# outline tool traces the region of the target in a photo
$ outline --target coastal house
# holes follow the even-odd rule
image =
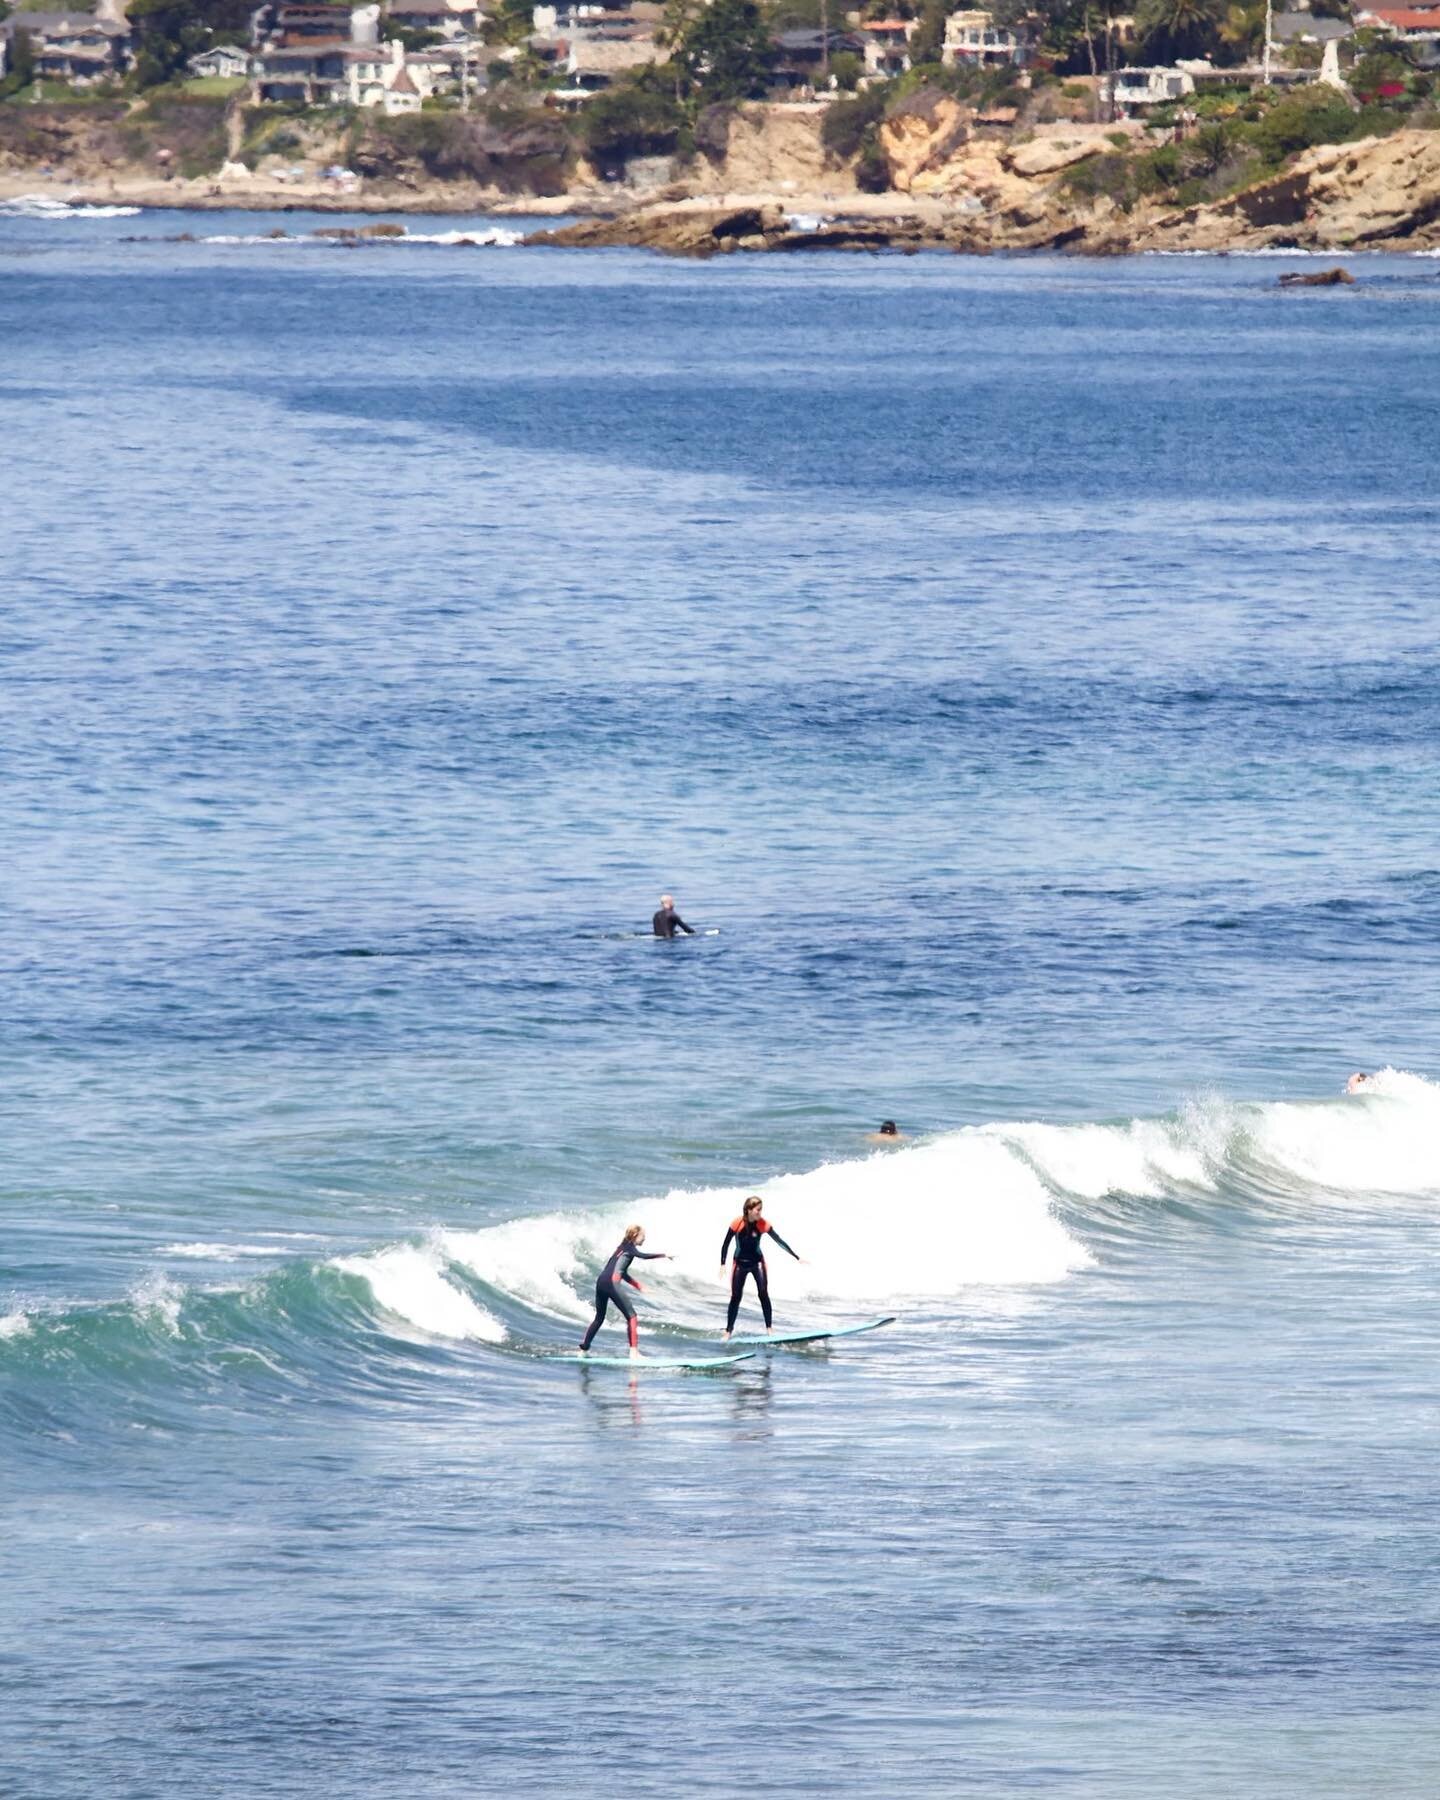
[[[1029,33],[1021,26],[1006,27],[998,25],[990,11],[977,9],[954,12],[947,18],[940,60],[945,65],[998,66],[1006,64],[1021,68],[1028,61],[1032,45]]]
[[[279,5],[262,6],[252,18],[252,33],[257,38],[250,63],[253,99],[258,103],[296,102],[308,105],[353,104],[351,67],[356,62],[366,67],[377,58],[379,7],[374,4],[356,8],[328,5]]]
[[[90,87],[122,75],[129,63],[131,36],[129,25],[86,13],[18,12],[0,22],[0,34],[9,42],[20,29],[27,33],[33,53],[36,74],[42,78],[62,82],[78,88]]]
[[[1153,107],[1171,103],[1193,93],[1196,85],[1194,75],[1188,70],[1173,66],[1121,68],[1101,78],[1100,97],[1119,117],[1128,118]]]
[[[889,78],[904,73],[910,66],[909,43],[919,24],[919,19],[886,18],[862,23],[860,29],[864,42],[864,57],[866,72],[872,76]]]
[[[433,62],[419,63],[420,52],[408,55],[398,40],[392,40],[372,46],[350,46],[342,51],[347,81],[347,100],[356,107],[381,110],[387,117],[420,111],[423,101],[437,88],[436,66]]]
[[[1416,0],[1415,4],[1403,8],[1376,6],[1357,7],[1355,13],[1356,28],[1377,30],[1403,42],[1414,52],[1416,61],[1427,67],[1440,66],[1440,0],[1433,4],[1425,4],[1425,0]]]
[[[838,54],[852,55],[863,61],[866,41],[859,32],[799,28],[779,33],[772,41],[774,56],[770,76],[772,92],[781,97],[829,88],[828,65]]]
[[[408,30],[435,32],[441,39],[450,40],[477,35],[481,30],[483,15],[480,6],[473,0],[395,0],[385,8],[385,18]]]
[[[227,44],[214,46],[189,58],[187,66],[193,76],[229,79],[243,78],[249,73],[250,53],[241,47]]]
[[[327,3],[287,4],[282,0],[270,0],[251,15],[251,42],[253,47],[299,48],[308,45],[374,44],[378,39],[380,10],[378,3],[355,7]]]
[[[1348,39],[1354,35],[1355,25],[1351,20],[1318,16],[1308,11],[1273,12],[1271,23],[1271,43],[1288,46],[1297,43],[1323,45]]]

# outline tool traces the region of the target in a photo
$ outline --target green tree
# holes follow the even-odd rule
[[[707,103],[764,97],[774,54],[767,25],[755,0],[712,0],[684,34],[673,59],[684,69],[688,87]]]
[[[1240,3],[1229,4],[1218,24],[1218,39],[1230,54],[1229,58],[1242,63],[1259,54],[1263,47],[1265,30],[1265,7],[1262,0],[1240,0]]]
[[[35,61],[32,36],[24,27],[17,27],[11,36],[9,48],[8,69],[4,79],[0,83],[0,99],[16,93],[32,84],[35,74]]]
[[[145,89],[181,76],[190,57],[216,43],[241,42],[248,28],[250,7],[247,0],[131,0],[127,14],[136,38],[135,73],[137,85]]]
[[[911,37],[909,46],[911,67],[940,63],[945,30],[945,24],[950,8],[945,0],[927,0],[920,16],[920,23]]]
[[[838,52],[831,57],[830,64],[831,75],[838,89],[845,92],[854,92],[864,71],[864,63],[858,55],[848,52]]]
[[[1216,51],[1220,40],[1219,26],[1225,9],[1225,0],[1141,0],[1135,15],[1137,32],[1144,55],[1167,63],[1178,57],[1204,55]]]

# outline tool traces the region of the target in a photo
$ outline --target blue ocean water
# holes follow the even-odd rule
[[[32,1796],[687,1795],[1430,1795],[1440,1778],[1434,1517],[1440,885],[1435,541],[1440,264],[1363,257],[1352,291],[1280,293],[1275,259],[735,259],[694,266],[623,253],[252,242],[254,221],[207,214],[180,245],[173,217],[0,217],[0,411],[7,437],[1,723],[0,1388],[6,1568],[0,1623],[0,1790]],[[770,1257],[783,1325],[899,1315],[884,1333],[689,1378],[548,1364],[580,1336],[596,1271],[632,1219],[676,1262],[648,1265],[642,1347],[712,1351],[725,1307],[719,1240],[749,1190],[805,1260]],[[657,944],[647,922],[663,890],[707,937]],[[908,1134],[896,1150],[867,1141],[882,1115]],[[1365,1095],[1341,1093],[1352,1068],[1386,1071]]]

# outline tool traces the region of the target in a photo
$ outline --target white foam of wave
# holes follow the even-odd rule
[[[384,247],[424,244],[451,247],[513,247],[523,241],[524,233],[504,228],[497,227],[471,231],[457,230],[435,233],[407,233],[399,238],[353,239],[291,235],[275,236],[271,233],[231,234],[210,234],[199,240],[206,244],[225,245],[333,248],[338,244],[345,246],[378,244]]]
[[[1249,1125],[1253,1153],[1292,1181],[1344,1194],[1440,1194],[1440,1085],[1404,1071],[1387,1068],[1374,1075],[1363,1091],[1332,1102],[1316,1104],[1275,1104],[1256,1108]]]
[[[762,1186],[767,1216],[804,1259],[802,1267],[777,1250],[768,1257],[773,1288],[789,1302],[875,1306],[989,1286],[1054,1282],[1090,1263],[1090,1254],[1059,1222],[1038,1176],[1008,1145],[975,1130],[926,1144],[770,1180]],[[718,1264],[722,1238],[750,1189],[739,1187],[676,1192],[588,1213],[555,1213],[476,1231],[439,1233],[436,1251],[500,1291],[553,1315],[572,1319],[588,1316],[595,1267],[609,1255],[630,1222],[647,1226],[647,1247],[670,1254],[674,1262],[636,1266],[661,1316],[687,1321],[708,1319],[729,1285]]]
[[[62,220],[82,218],[103,218],[136,216],[141,210],[139,206],[119,205],[99,205],[70,203],[46,195],[24,195],[0,202],[0,214],[23,217]]]
[[[424,243],[450,246],[511,247],[522,243],[525,233],[506,228],[494,227],[478,231],[454,230],[433,234],[407,233],[404,239],[387,240],[394,243]]]
[[[505,1327],[446,1278],[440,1257],[433,1246],[396,1245],[372,1253],[335,1258],[330,1266],[365,1280],[378,1307],[388,1315],[430,1337],[498,1343],[505,1339]]]
[[[31,1328],[31,1322],[27,1314],[19,1309],[0,1317],[0,1341],[27,1334]]]
[[[272,1257],[280,1253],[276,1246],[193,1242],[170,1244],[161,1247],[159,1254],[185,1258],[227,1262],[247,1257]]]
[[[1189,1190],[1215,1191],[1237,1167],[1263,1169],[1278,1185],[1299,1192],[1318,1190],[1359,1195],[1440,1193],[1440,1086],[1414,1074],[1388,1068],[1373,1076],[1363,1093],[1310,1102],[1230,1103],[1216,1099],[1195,1100],[1169,1120],[1136,1120],[1114,1125],[995,1124],[979,1131],[1011,1145],[1028,1160],[1048,1187],[1087,1200],[1115,1193],[1144,1197]]]
[[[130,1295],[131,1305],[142,1320],[157,1320],[171,1336],[178,1336],[180,1313],[186,1290],[163,1274],[158,1273],[146,1278]]]

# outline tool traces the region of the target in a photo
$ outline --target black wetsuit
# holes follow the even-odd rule
[[[581,1344],[581,1350],[588,1350],[593,1339],[604,1320],[609,1304],[614,1303],[626,1319],[630,1346],[637,1347],[637,1331],[634,1305],[620,1287],[622,1281],[638,1289],[639,1285],[628,1273],[631,1261],[638,1256],[643,1260],[655,1260],[663,1258],[663,1253],[647,1253],[637,1249],[633,1243],[625,1241],[617,1248],[598,1277],[595,1290],[596,1312]]]
[[[694,931],[681,919],[674,907],[662,908],[653,915],[652,924],[654,935],[661,938],[673,938],[678,930],[688,935],[695,935]]]
[[[753,1276],[767,1331],[772,1325],[772,1309],[768,1289],[768,1278],[763,1253],[763,1238],[767,1233],[776,1244],[798,1260],[798,1255],[764,1219],[745,1220],[743,1216],[728,1227],[722,1246],[721,1265],[723,1269],[732,1241],[734,1245],[731,1292],[727,1318],[727,1333],[734,1330],[746,1277]]]

